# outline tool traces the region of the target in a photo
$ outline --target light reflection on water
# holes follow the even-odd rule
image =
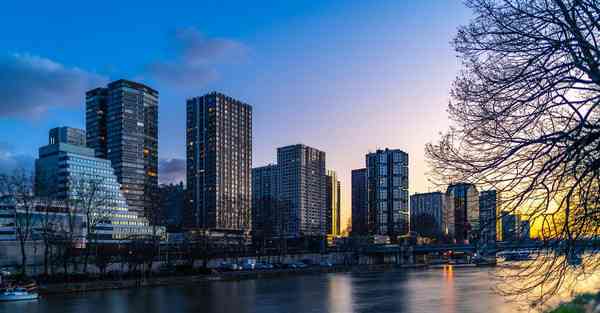
[[[399,312],[428,312],[461,313],[480,312],[499,313],[516,312],[518,307],[492,291],[495,284],[492,273],[484,268],[445,268],[416,271],[401,271],[374,273],[343,273],[301,276],[273,279],[205,283],[196,285],[109,291],[74,295],[51,296],[34,303],[0,303],[0,312],[48,312],[55,313],[87,312],[91,313],[122,312],[166,312],[170,313],[189,312],[332,312],[336,313]]]

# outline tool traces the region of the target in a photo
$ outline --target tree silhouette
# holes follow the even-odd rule
[[[538,292],[535,300],[543,302],[573,280],[598,269],[600,263],[597,257],[587,256],[581,266],[571,267],[566,256],[571,255],[578,240],[597,238],[599,233],[600,161],[600,55],[597,43],[600,38],[600,6],[596,0],[470,0],[465,3],[474,11],[474,17],[468,25],[459,28],[453,44],[463,66],[453,85],[448,110],[453,125],[440,141],[427,146],[426,152],[432,166],[434,177],[439,181],[465,181],[496,189],[502,198],[502,210],[513,213],[523,210],[540,226],[540,237],[557,252],[550,257],[540,257],[536,266],[523,269],[509,278],[518,278],[520,285],[504,291],[510,294],[525,294],[530,291]],[[572,275],[563,275],[568,268]]]

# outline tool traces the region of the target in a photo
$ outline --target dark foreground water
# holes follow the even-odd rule
[[[290,312],[325,312],[348,313],[371,312],[376,313],[399,312],[417,312],[476,313],[515,312],[516,306],[507,302],[491,290],[494,283],[489,269],[470,268],[466,269],[434,269],[418,271],[355,274],[341,273],[231,282],[215,282],[196,285],[108,291],[82,294],[48,296],[36,302],[0,303],[0,312],[28,313],[32,312],[85,313],[138,312],[142,313],[163,312],[173,313],[186,312],[210,313],[215,312],[271,312],[275,313]]]

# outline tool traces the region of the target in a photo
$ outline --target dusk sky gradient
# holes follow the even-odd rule
[[[37,148],[47,142],[47,129],[61,125],[85,128],[84,91],[112,80],[123,78],[143,82],[160,91],[159,132],[159,155],[162,160],[161,180],[185,178],[183,163],[185,144],[185,99],[216,90],[253,105],[253,166],[275,163],[277,147],[298,143],[303,143],[325,151],[328,168],[336,170],[342,182],[343,224],[350,216],[350,170],[364,166],[365,154],[378,148],[401,148],[410,154],[410,193],[434,190],[427,180],[424,147],[449,126],[446,110],[451,85],[460,65],[450,44],[458,26],[468,22],[470,13],[460,1],[263,1],[258,3],[242,1],[176,1],[156,3],[145,1],[104,1],[100,3],[48,1],[36,3],[10,1],[4,4],[0,22],[0,171],[28,162],[37,155]]]

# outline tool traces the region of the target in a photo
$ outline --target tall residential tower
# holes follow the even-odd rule
[[[185,221],[186,228],[198,228],[239,233],[251,230],[251,171],[252,149],[252,106],[220,93],[214,92],[187,100],[187,132],[186,137],[187,171],[187,186],[191,201]]]
[[[277,165],[279,169],[279,199],[281,203],[282,214],[285,218],[284,225],[287,235],[294,237],[307,236],[323,236],[327,234],[326,209],[326,185],[325,152],[300,144],[277,148]]]
[[[372,223],[370,223],[370,233],[376,235],[385,235],[393,237],[409,233],[409,200],[408,189],[409,185],[408,170],[408,154],[398,149],[384,149],[366,155],[368,191],[368,200],[369,214],[372,214]]]

